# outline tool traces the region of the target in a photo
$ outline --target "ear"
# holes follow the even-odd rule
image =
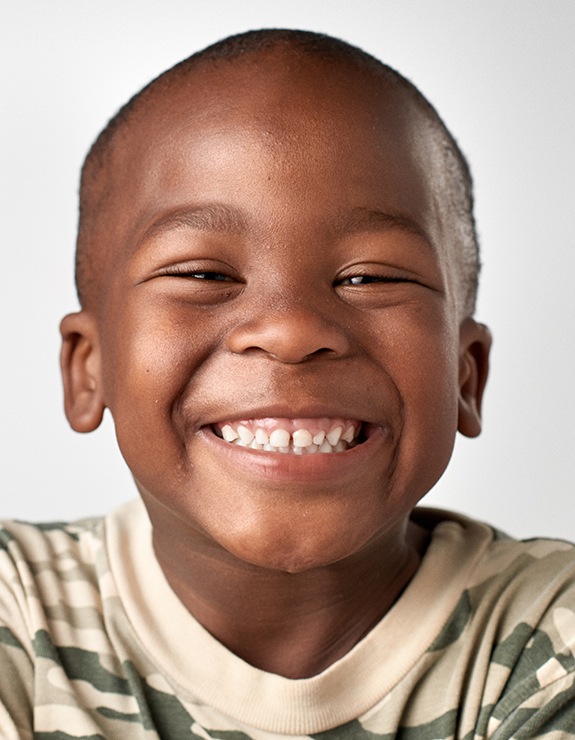
[[[61,368],[64,390],[65,413],[72,428],[79,432],[89,432],[95,430],[101,423],[105,406],[103,402],[99,337],[95,317],[84,311],[64,316],[60,326],[62,339],[61,360]]]
[[[483,394],[488,376],[489,364],[489,356],[492,340],[491,334],[488,328],[469,317],[464,320],[460,327],[459,401],[458,430],[467,437],[477,437],[481,431],[481,407]]]

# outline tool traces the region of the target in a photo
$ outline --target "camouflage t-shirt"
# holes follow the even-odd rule
[[[66,524],[34,525],[10,522],[0,531],[0,737],[5,740],[77,738],[271,740],[312,737],[318,740],[354,740],[460,738],[575,738],[575,550],[569,543],[541,540],[520,542],[504,537],[486,526],[445,512],[418,510],[417,518],[434,531],[431,544],[416,576],[387,615],[353,650],[321,674],[296,681],[255,669],[228,651],[198,624],[171,591],[153,554],[150,525],[141,502],[133,502],[107,517]]]

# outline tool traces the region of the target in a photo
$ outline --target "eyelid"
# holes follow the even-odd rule
[[[209,282],[243,282],[241,278],[237,273],[235,269],[224,263],[214,263],[214,261],[202,260],[194,260],[193,262],[172,264],[161,268],[156,272],[156,276],[161,277],[179,277],[192,279]]]
[[[363,285],[383,283],[399,283],[406,282],[415,283],[419,282],[416,277],[396,268],[380,268],[364,266],[363,267],[351,268],[347,270],[334,281],[334,285],[338,286]],[[366,283],[355,283],[349,282],[356,278],[367,278]]]
[[[376,283],[391,283],[416,282],[412,279],[398,276],[382,276],[365,274],[367,275],[355,275],[348,277],[344,277],[337,281],[337,285],[364,285]],[[355,279],[366,279],[366,282],[362,283],[358,282],[351,282]]]
[[[199,280],[204,280],[214,282],[234,282],[233,278],[218,271],[208,270],[173,269],[160,273],[165,276],[179,276]]]

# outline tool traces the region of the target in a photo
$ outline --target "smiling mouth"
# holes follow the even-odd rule
[[[217,436],[229,444],[261,451],[297,455],[345,452],[363,441],[362,431],[364,426],[362,421],[338,418],[280,419],[265,418],[219,422],[212,425],[212,429]]]

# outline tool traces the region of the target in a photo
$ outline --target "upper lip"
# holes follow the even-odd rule
[[[373,417],[373,408],[369,414],[363,414],[356,409],[341,407],[336,408],[332,405],[316,404],[295,405],[277,404],[253,407],[242,409],[234,408],[233,413],[227,413],[223,410],[221,416],[214,416],[206,425],[227,421],[237,421],[253,419],[274,418],[298,419],[313,418],[339,418],[358,421],[378,423]]]

